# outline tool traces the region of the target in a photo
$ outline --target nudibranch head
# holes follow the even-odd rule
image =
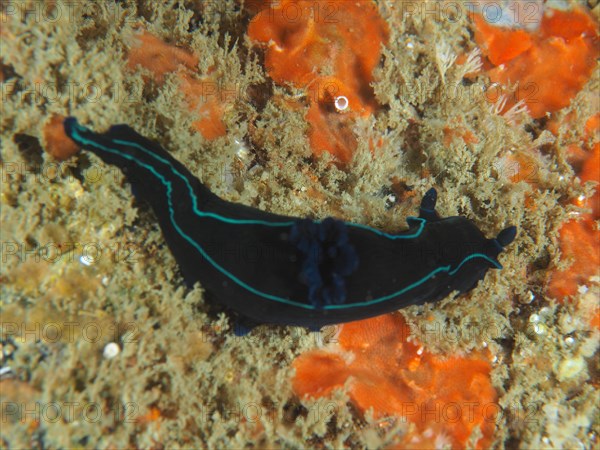
[[[443,224],[443,236],[439,236],[439,244],[442,249],[439,253],[443,259],[442,264],[449,268],[447,292],[457,291],[462,294],[470,291],[483,279],[488,269],[501,269],[502,265],[498,262],[498,257],[505,247],[511,243],[516,236],[516,226],[510,226],[501,231],[496,238],[488,239],[485,236],[473,222],[463,217],[450,217],[437,222]]]

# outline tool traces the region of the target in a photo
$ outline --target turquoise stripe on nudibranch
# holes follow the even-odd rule
[[[328,218],[321,221],[278,215],[223,200],[216,196],[165,150],[125,125],[112,126],[106,133],[96,133],[78,124],[74,118],[66,118],[65,131],[74,142],[97,155],[106,162],[118,166],[124,172],[136,197],[147,201],[155,213],[167,242],[179,265],[188,286],[199,281],[209,295],[246,318],[256,322],[317,327],[375,316],[413,304],[439,300],[454,291],[462,293],[471,290],[490,268],[501,268],[496,256],[516,237],[516,227],[508,227],[494,239],[487,239],[469,219],[462,217],[440,218],[435,211],[437,195],[434,189],[429,190],[422,200],[419,217],[408,217],[409,229],[405,232],[390,234],[365,225]]]

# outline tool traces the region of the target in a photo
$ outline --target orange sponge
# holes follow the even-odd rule
[[[560,11],[549,8],[543,16],[539,30],[533,32],[490,25],[481,15],[474,16],[475,28],[475,38],[483,53],[495,67],[488,72],[491,81],[499,83],[505,87],[519,83],[514,100],[506,103],[505,111],[517,101],[524,100],[532,117],[537,118],[566,107],[589,79],[596,65],[596,59],[600,54],[598,44],[598,25],[590,15],[582,8],[577,7],[570,11]]]
[[[352,401],[362,413],[371,408],[376,419],[395,415],[416,425],[414,432],[398,437],[397,448],[437,448],[444,446],[455,448],[466,448],[469,444],[469,438],[477,433],[474,429],[479,428],[481,434],[474,440],[477,448],[489,448],[492,442],[496,415],[499,410],[497,403],[497,394],[490,380],[491,364],[486,356],[475,352],[469,356],[447,355],[436,355],[425,350],[419,343],[408,340],[410,328],[401,314],[395,313],[343,325],[336,344],[324,350],[317,350],[302,354],[293,363],[296,372],[291,385],[298,396],[321,397],[329,395],[333,389],[346,387]]]

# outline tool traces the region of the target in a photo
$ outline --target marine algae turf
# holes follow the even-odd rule
[[[361,415],[341,390],[315,401],[297,399],[291,391],[292,361],[300,354],[335,339],[335,328],[316,335],[295,328],[259,327],[245,338],[234,337],[227,314],[210,307],[200,286],[188,291],[148,209],[134,201],[118,172],[106,170],[96,158],[82,154],[59,164],[41,149],[42,127],[54,114],[73,115],[98,130],[124,122],[170,149],[179,160],[221,197],[282,214],[321,217],[333,215],[390,231],[398,231],[418,200],[402,185],[423,191],[433,185],[444,194],[441,215],[472,214],[486,235],[507,222],[518,226],[522,236],[503,262],[505,274],[493,274],[466,299],[404,310],[408,320],[466,331],[475,324],[495,327],[490,340],[434,338],[426,327],[415,327],[413,335],[435,353],[456,354],[487,348],[495,358],[491,377],[503,408],[495,438],[495,447],[570,446],[577,440],[587,448],[597,444],[597,335],[585,319],[599,291],[594,283],[569,303],[558,304],[543,296],[546,267],[559,261],[556,233],[570,212],[557,202],[586,192],[561,157],[560,142],[549,139],[537,121],[515,126],[493,113],[480,93],[486,82],[480,77],[464,83],[458,65],[449,68],[441,79],[434,43],[444,41],[453,49],[473,50],[467,17],[451,22],[420,14],[404,16],[392,1],[376,4],[391,31],[381,64],[374,72],[374,93],[383,110],[371,118],[356,121],[357,147],[355,158],[341,169],[327,157],[311,159],[302,90],[273,84],[261,63],[261,51],[244,36],[251,14],[233,2],[134,2],[78,3],[54,21],[46,10],[20,18],[21,9],[38,7],[35,1],[14,2],[16,14],[2,11],[2,184],[1,209],[3,250],[1,294],[3,367],[11,367],[0,383],[3,408],[2,445],[10,449],[42,444],[47,447],[242,447],[384,447],[409,430],[399,424]],[[223,120],[228,134],[209,142],[196,132],[173,73],[162,86],[144,82],[143,73],[127,71],[125,56],[140,26],[167,42],[199,54],[198,76],[212,74],[226,86],[252,86],[251,95],[238,95],[225,105]],[[525,183],[512,183],[498,162],[505,150],[535,149],[536,190]],[[599,71],[559,116],[574,111],[587,118],[598,109],[592,99]],[[443,145],[445,126],[466,126],[479,140],[468,144],[457,139]],[[117,341],[122,351],[110,360],[103,356],[104,346]],[[373,153],[368,142],[383,142]],[[530,195],[533,208],[523,206]],[[58,406],[61,420],[53,419]]]

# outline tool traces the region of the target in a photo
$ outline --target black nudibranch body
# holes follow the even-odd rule
[[[75,118],[67,118],[64,124],[67,135],[80,146],[94,153],[107,163],[119,167],[125,174],[136,196],[148,202],[156,215],[165,238],[182,271],[186,283],[191,286],[197,282],[216,299],[245,318],[258,323],[270,323],[318,328],[325,325],[352,321],[387,313],[409,305],[441,300],[455,290],[462,294],[474,288],[490,268],[502,268],[497,257],[517,234],[514,226],[503,229],[495,239],[487,239],[472,221],[464,217],[440,218],[435,211],[437,193],[431,188],[422,199],[419,216],[407,218],[409,229],[398,234],[389,234],[364,225],[329,218],[319,221],[283,216],[223,200],[215,195],[159,145],[145,138],[126,125],[115,125],[105,133],[96,133],[78,124]]]

